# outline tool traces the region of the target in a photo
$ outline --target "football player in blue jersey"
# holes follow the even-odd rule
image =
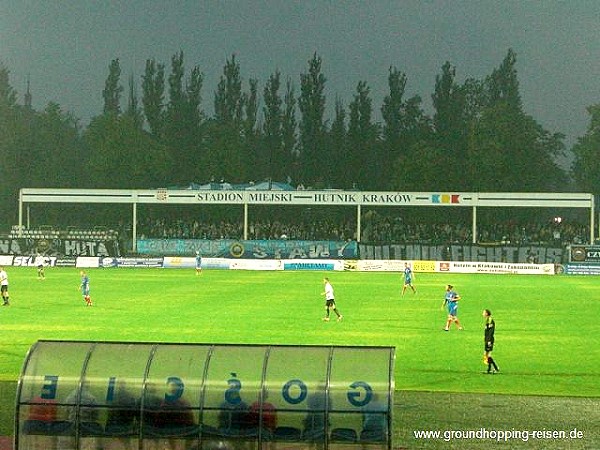
[[[458,306],[458,302],[461,298],[459,294],[455,291],[453,285],[448,284],[446,287],[446,292],[442,306],[442,309],[446,307],[448,311],[448,315],[446,324],[444,328],[445,331],[449,331],[450,325],[454,322],[460,331],[463,329],[457,316]]]

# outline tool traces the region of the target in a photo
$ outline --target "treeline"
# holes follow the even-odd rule
[[[515,51],[509,50],[499,65],[487,77],[457,82],[456,68],[447,61],[436,76],[432,96],[433,113],[425,114],[420,95],[406,96],[407,75],[393,65],[388,71],[388,90],[379,107],[381,122],[374,119],[376,107],[367,81],[360,80],[347,106],[339,98],[327,99],[325,93],[327,78],[322,69],[322,59],[315,52],[297,81],[276,70],[261,84],[254,77],[244,80],[240,64],[234,54],[227,60],[212,96],[212,114],[207,114],[203,71],[197,65],[186,70],[183,51],[173,55],[168,65],[154,59],[147,60],[142,77],[123,80],[119,59],[110,62],[103,92],[103,110],[84,127],[72,113],[63,111],[59,104],[51,103],[42,111],[33,110],[29,91],[21,103],[9,80],[9,68],[0,65],[0,148],[1,174],[0,195],[7,225],[14,222],[19,187],[145,188],[202,183],[212,180],[238,183],[270,179],[319,188],[422,191],[562,191],[575,189],[598,192],[600,185],[599,156],[600,106],[590,107],[591,127],[573,148],[575,159],[572,173],[556,164],[557,158],[565,153],[564,135],[547,131],[524,110],[520,94]]]

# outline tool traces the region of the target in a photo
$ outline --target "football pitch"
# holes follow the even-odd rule
[[[0,380],[5,387],[0,390],[3,419],[11,419],[15,383],[28,348],[39,339],[113,341],[327,345],[379,345],[396,347],[395,375],[394,444],[399,448],[478,448],[482,442],[438,439],[416,440],[414,430],[482,429],[582,429],[586,436],[578,441],[511,441],[502,448],[600,448],[598,425],[600,418],[600,352],[598,348],[598,321],[600,317],[600,282],[595,277],[563,276],[485,275],[416,273],[415,283],[418,292],[401,295],[402,277],[397,273],[221,271],[207,270],[197,277],[192,269],[89,269],[93,307],[86,307],[78,290],[80,270],[73,268],[47,268],[45,281],[38,281],[35,268],[8,267],[11,306],[0,310]],[[496,322],[496,341],[494,356],[500,367],[499,375],[483,375],[483,308],[491,309]],[[443,331],[447,313],[441,309],[445,285],[451,283],[462,297],[458,311],[464,330]],[[323,322],[324,305],[322,277],[330,277],[343,321]],[[11,428],[0,429],[0,434],[11,433]]]

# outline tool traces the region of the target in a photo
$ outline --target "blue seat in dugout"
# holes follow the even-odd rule
[[[251,425],[250,421],[248,404],[240,400],[236,402],[225,402],[221,403],[218,418],[218,430],[221,435],[232,437],[242,437],[249,436],[256,431]]]
[[[372,442],[376,443],[381,442],[385,442],[386,436],[382,430],[363,430],[360,434],[360,442]]]
[[[301,440],[302,434],[301,430],[299,428],[287,426],[279,426],[274,429],[273,435],[273,439],[277,441],[297,441]]]
[[[345,428],[341,427],[339,428],[335,428],[331,431],[331,435],[330,440],[333,442],[356,442],[358,439],[357,431],[351,428]]]
[[[62,420],[60,421],[55,421],[25,420],[22,427],[22,432],[25,434],[29,434],[33,435],[37,434],[42,435],[67,435],[74,432],[72,422]]]
[[[105,435],[105,431],[103,427],[99,423],[95,422],[81,422],[79,425],[79,435],[83,437],[101,437]]]
[[[107,423],[105,430],[104,435],[108,437],[135,437],[139,435],[139,427],[136,425],[119,424],[115,423],[113,424]]]

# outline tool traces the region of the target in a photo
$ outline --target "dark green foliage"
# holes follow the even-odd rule
[[[343,169],[347,174],[346,182],[344,187],[349,188],[355,186],[361,190],[385,190],[384,182],[380,176],[382,165],[379,157],[378,128],[372,121],[372,100],[370,96],[370,89],[365,81],[360,81],[357,85],[353,100],[349,106],[350,112],[348,130],[348,148],[347,165]],[[361,170],[352,170],[360,166]]]
[[[164,69],[164,65],[157,63],[152,59],[148,59],[146,63],[145,71],[142,77],[142,89],[143,93],[142,100],[143,108],[147,123],[151,132],[155,138],[161,138],[164,125],[164,111],[165,103],[164,92],[165,86]]]
[[[205,77],[197,65],[186,73],[183,51],[172,55],[168,76],[163,63],[148,58],[141,78],[140,99],[133,74],[129,78],[127,103],[122,106],[121,68],[119,58],[111,60],[103,90],[103,112],[81,128],[73,114],[63,112],[55,102],[40,112],[33,110],[29,89],[22,105],[10,83],[8,67],[0,66],[0,155],[3,171],[0,198],[8,206],[2,218],[4,226],[14,223],[18,188],[32,186],[111,187],[148,187],[180,185],[222,180],[234,183],[270,179],[319,188],[359,188],[364,190],[459,191],[563,191],[576,189],[597,192],[600,186],[597,174],[597,107],[590,107],[591,125],[587,133],[573,147],[575,158],[570,175],[557,162],[565,154],[564,135],[549,132],[524,111],[519,86],[516,53],[510,48],[502,62],[486,77],[459,82],[456,68],[449,61],[443,64],[432,89],[433,114],[425,114],[420,96],[405,97],[409,79],[400,69],[390,65],[388,73],[388,92],[381,102],[381,123],[374,118],[374,101],[367,81],[359,81],[347,108],[337,93],[331,120],[327,120],[326,83],[322,58],[315,52],[301,76],[298,94],[289,76],[284,87],[282,74],[276,70],[259,90],[259,79],[249,78],[246,89],[236,54],[227,59],[214,94],[214,115],[205,114],[202,91]],[[568,175],[578,184],[572,187]]]
[[[281,73],[277,71],[269,77],[265,86],[263,96],[264,100],[263,115],[264,120],[263,125],[263,143],[259,168],[262,168],[261,177],[277,180],[282,180],[288,172],[289,158],[285,158],[283,142],[283,113],[282,109],[283,101],[279,92],[281,84]]]
[[[301,118],[299,125],[299,132],[300,146],[299,151],[301,171],[300,177],[302,182],[308,185],[318,185],[322,187],[325,182],[321,167],[323,163],[323,154],[327,151],[324,147],[326,130],[324,117],[326,100],[324,92],[326,80],[325,76],[321,71],[322,59],[315,53],[309,63],[308,72],[301,74],[300,78],[301,84],[301,91],[298,101]]]
[[[590,123],[587,131],[585,135],[579,138],[573,149],[575,157],[572,167],[572,173],[574,178],[584,190],[597,193],[600,192],[600,104],[591,105],[587,110],[590,116]]]
[[[104,89],[102,93],[104,101],[104,108],[103,110],[104,114],[117,116],[121,113],[120,102],[120,97],[123,90],[120,80],[121,71],[120,67],[119,58],[112,60],[109,66],[109,74],[106,80]]]

